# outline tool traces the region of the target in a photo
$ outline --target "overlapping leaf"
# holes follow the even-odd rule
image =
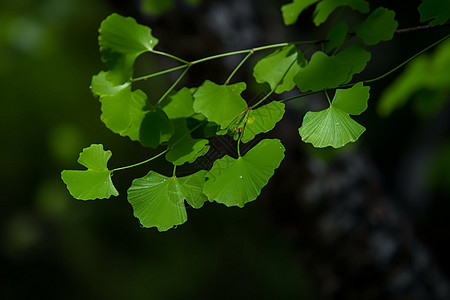
[[[246,88],[246,84],[242,82],[230,85],[219,85],[213,82],[207,80],[198,88],[194,95],[194,103],[193,107],[195,112],[203,114],[210,122],[214,122],[221,126],[221,128],[226,128],[239,114],[247,109],[247,105],[244,99],[240,95]]]
[[[179,178],[175,177],[167,177],[151,170],[146,176],[134,180],[128,191],[128,200],[133,208],[134,216],[138,218],[143,227],[149,228],[154,226],[160,231],[165,231],[183,223],[187,221],[187,216],[184,199],[194,208],[199,208],[208,200],[202,192],[206,171],[203,170],[191,175]]]
[[[445,24],[450,18],[450,0],[422,0],[422,2],[419,6],[418,9],[420,13],[420,21],[423,22],[430,21],[429,25],[433,26]]]
[[[281,9],[285,25],[290,25],[294,24],[297,20],[302,11],[313,4],[319,1],[320,0],[293,0],[293,2],[282,6]]]
[[[348,29],[348,25],[344,22],[340,22],[338,23],[332,27],[327,36],[328,42],[325,47],[325,52],[329,52],[336,48],[337,49],[338,49],[344,44],[347,34]]]
[[[114,85],[121,84],[130,80],[132,76],[133,65],[136,58],[141,54],[147,51],[151,51],[159,41],[151,35],[151,29],[145,26],[138,24],[132,17],[125,17],[114,13],[107,17],[101,24],[99,31],[99,41],[100,51],[105,62],[109,69],[108,78]]]
[[[243,156],[236,159],[226,156],[215,161],[212,168],[206,175],[208,179],[204,185],[204,192],[210,201],[214,201],[225,204],[227,206],[235,206],[242,207],[247,203],[256,199],[260,193],[262,189],[273,175],[275,170],[280,164],[284,157],[284,147],[278,139],[264,139]]]
[[[153,148],[157,147],[163,143],[169,141],[174,133],[174,129],[173,125],[171,121],[167,116],[165,112],[161,108],[157,107],[147,111],[140,125],[139,134],[139,140],[143,146],[147,146]]]
[[[280,94],[286,91],[292,90],[295,86],[294,78],[300,69],[302,67],[307,63],[301,51],[296,48],[295,45],[290,45],[279,49],[258,61],[254,68],[253,75],[258,83],[262,83],[266,82],[270,84],[271,89]]]
[[[206,152],[209,148],[208,144],[208,140],[204,139],[195,139],[191,137],[190,132],[188,128],[186,123],[187,119],[173,119],[172,122],[174,124],[175,132],[169,142],[170,149],[166,155],[166,159],[171,162],[175,165],[181,165],[188,162],[192,163],[200,156],[206,154]]]
[[[348,6],[355,10],[356,10],[362,13],[366,13],[369,12],[369,3],[364,0],[321,0],[317,5],[314,12],[313,19],[316,26],[318,26],[327,20],[330,14],[337,8],[343,6]]]
[[[357,140],[365,130],[365,128],[352,119],[349,115],[360,115],[367,107],[367,102],[369,98],[369,87],[364,87],[361,82],[348,89],[341,89],[337,90],[334,98],[329,108],[318,112],[309,112],[305,115],[302,126],[299,129],[299,133],[304,142],[311,143],[314,147],[321,148],[329,146],[336,148],[342,147],[349,142],[353,142]]]
[[[193,109],[193,96],[190,90],[186,87],[176,92],[171,94],[163,101],[162,106],[163,111],[166,113],[169,119],[186,118],[193,116],[196,113]]]
[[[378,43],[381,41],[387,41],[392,39],[396,30],[398,26],[398,23],[395,19],[395,12],[391,10],[387,9],[383,7],[380,7],[375,10],[360,24],[355,28],[355,32],[357,36],[363,40],[365,44],[369,45],[373,45]]]
[[[111,151],[105,151],[102,144],[94,144],[89,147],[84,149],[80,154],[78,161],[81,165],[85,166],[88,170],[66,170],[62,171],[61,176],[71,195],[75,198],[81,200],[91,200],[109,198],[111,195],[118,196],[118,193],[113,184],[111,178],[111,172],[107,167],[107,163],[112,154]]]
[[[319,91],[323,89],[338,87],[341,84],[349,82],[352,78],[354,74],[361,72],[365,67],[371,56],[369,52],[365,50],[362,46],[356,44],[347,48],[335,55],[329,56],[323,52],[318,51],[313,54],[307,66],[300,70],[295,78],[296,84],[302,92],[313,91]]]

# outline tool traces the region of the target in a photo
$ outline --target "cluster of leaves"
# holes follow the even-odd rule
[[[368,16],[362,23],[352,28],[343,20],[332,27],[323,46],[323,51],[315,51],[308,60],[295,43],[284,43],[217,55],[190,62],[170,54],[154,50],[159,40],[153,36],[150,28],[136,23],[133,18],[112,14],[102,22],[99,31],[100,52],[108,70],[95,75],[92,80],[92,92],[98,97],[101,104],[101,119],[110,130],[150,148],[164,147],[159,154],[141,163],[115,169],[108,169],[107,163],[112,154],[96,144],[84,149],[78,161],[88,170],[66,170],[62,172],[62,178],[74,198],[84,200],[102,199],[119,195],[110,178],[113,172],[142,164],[162,156],[174,165],[173,176],[168,177],[150,170],[146,176],[134,180],[128,191],[128,200],[132,205],[135,215],[144,227],[155,227],[162,232],[187,221],[185,201],[194,208],[201,208],[206,201],[213,201],[230,206],[242,207],[247,203],[256,199],[283,160],[285,149],[279,139],[264,139],[242,156],[239,143],[248,143],[259,134],[271,131],[283,117],[285,110],[284,100],[264,103],[272,93],[280,94],[298,88],[302,94],[298,97],[324,91],[330,106],[322,111],[306,113],[299,131],[301,138],[315,147],[340,147],[359,138],[366,129],[350,117],[363,113],[367,108],[370,88],[364,84],[371,81],[350,83],[354,75],[364,70],[371,56],[364,45],[373,45],[392,38],[398,25],[393,11],[380,7],[370,10],[368,2],[363,0],[295,0],[281,8],[285,25],[294,24],[303,10],[309,6],[316,4],[313,20],[317,26],[325,22],[330,14],[339,7],[348,7]],[[175,89],[185,74],[194,65],[226,56],[240,54],[247,55],[222,85],[208,80],[198,87]],[[235,138],[238,157],[225,156],[216,160],[210,170],[202,170],[184,177],[176,177],[176,167],[194,161],[208,151],[209,138],[230,133]],[[257,83],[270,85],[270,92],[250,108],[241,95],[248,85],[244,82],[229,84],[234,74],[255,52],[276,49],[257,62],[252,73]],[[134,82],[166,74],[179,70],[184,70],[181,75],[156,103],[150,103],[144,91],[132,88]],[[137,57],[146,52],[169,57],[179,62],[180,66],[133,79],[134,63]],[[424,19],[437,16],[427,8]],[[328,99],[328,90],[335,90],[333,100]],[[433,22],[442,22],[443,17],[439,14]]]

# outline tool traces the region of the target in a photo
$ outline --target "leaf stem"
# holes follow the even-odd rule
[[[151,161],[163,155],[170,150],[169,149],[168,147],[167,149],[156,155],[146,160],[135,164],[122,167],[116,168],[110,171],[113,172],[123,170],[131,168],[142,165]]]
[[[328,101],[330,106],[331,106],[331,101],[328,94],[326,90],[324,92]]]
[[[255,53],[254,52],[252,49],[241,61],[238,65],[232,72],[225,82],[225,85],[228,85],[231,79],[235,74],[241,67],[249,58],[251,56]]]
[[[176,171],[177,165],[174,165],[173,170],[173,177],[176,177]]]
[[[163,95],[157,102],[156,105],[159,105],[167,96],[176,86],[181,80],[183,78],[190,68],[190,66],[184,70],[184,71],[172,85]]]
[[[151,50],[150,52],[155,54],[168,57],[183,63],[186,64],[190,63],[189,62],[174,55],[167,53],[155,50]]]
[[[172,68],[158,72],[143,76],[135,78],[131,80],[133,82],[138,81],[145,80],[162,75],[175,71],[181,69],[190,67],[189,66],[189,64],[184,64],[186,65],[182,65]]]

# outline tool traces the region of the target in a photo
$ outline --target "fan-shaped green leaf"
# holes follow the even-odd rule
[[[118,193],[113,184],[111,178],[111,171],[108,170],[107,163],[112,154],[111,151],[105,151],[102,144],[94,144],[89,147],[84,149],[80,154],[78,161],[81,165],[87,167],[87,170],[66,170],[62,171],[61,176],[71,195],[75,198],[81,200],[89,200],[109,198],[111,195],[118,196]]]
[[[247,105],[244,99],[240,95],[246,88],[246,84],[242,82],[230,85],[219,85],[213,82],[207,80],[198,88],[194,95],[194,103],[193,107],[195,112],[200,113],[207,117],[208,121],[214,122],[221,126],[221,128],[226,128],[239,114],[247,109]]]
[[[313,19],[316,26],[318,26],[327,20],[330,14],[337,8],[343,6],[348,6],[355,10],[360,12],[365,13],[369,12],[369,3],[364,0],[321,0],[317,5],[314,12]]]
[[[395,19],[395,12],[387,9],[383,7],[379,7],[371,13],[364,21],[355,28],[355,32],[357,36],[363,40],[365,44],[369,45],[373,45],[378,43],[381,41],[387,41],[392,39],[397,28],[399,23]]]
[[[167,115],[169,119],[186,118],[193,116],[196,113],[193,109],[193,97],[191,91],[185,87],[178,91],[169,95],[162,103],[162,109]]]
[[[371,87],[367,86],[363,86],[363,82],[359,82],[352,87],[348,89],[338,89],[335,94],[332,104],[334,107],[338,108],[347,113],[351,115],[359,115],[367,109],[367,102],[370,96],[369,92]]]
[[[147,103],[147,97],[142,90],[131,91],[131,86],[128,85],[114,94],[104,96],[100,98],[102,114],[101,115],[101,119],[110,130],[123,136],[127,136],[132,140],[136,141],[139,140],[139,135],[142,122],[147,112],[143,110]],[[109,89],[109,93],[114,90]]]
[[[183,224],[187,220],[187,216],[184,199],[192,206],[199,209],[207,199],[202,192],[206,171],[202,170],[194,174],[181,178],[164,176],[151,170],[146,176],[134,180],[128,191],[128,200],[133,208],[134,216],[138,218],[144,228],[156,227],[160,231],[165,231],[177,225]]]
[[[348,29],[348,25],[344,22],[342,21],[333,26],[329,32],[327,36],[328,42],[325,47],[325,52],[329,52],[336,48],[337,49],[338,49],[344,44],[347,34]]]
[[[130,80],[132,76],[132,70],[135,59],[141,54],[147,51],[151,51],[159,41],[151,35],[151,29],[145,26],[138,24],[132,17],[125,17],[114,13],[107,17],[101,24],[99,31],[99,41],[100,51],[106,64],[110,70],[107,75],[109,79],[114,85],[123,83]]]
[[[268,132],[273,129],[278,122],[282,119],[285,111],[285,104],[277,101],[272,101],[270,103],[255,109],[250,110],[247,118],[245,118],[246,123],[241,140],[244,144],[250,141],[258,134]],[[243,128],[245,124],[241,124],[241,128]]]
[[[318,51],[313,54],[308,65],[300,70],[295,78],[296,83],[302,92],[310,91],[318,91],[329,88],[335,88],[341,84],[349,82],[352,78],[354,74],[361,72],[365,67],[370,58],[370,52],[366,51],[361,45],[352,45],[335,55],[331,56],[326,55],[324,52]]]
[[[281,9],[285,25],[290,25],[294,24],[297,20],[302,11],[313,4],[319,1],[320,0],[294,0],[293,2],[282,6]]]
[[[93,76],[92,79],[91,85],[91,89],[94,95],[96,95],[100,97],[106,96],[110,96],[116,94],[120,91],[126,88],[131,84],[127,82],[121,85],[119,85],[113,86],[109,80],[108,82],[107,76],[107,72],[102,71],[98,74]]]
[[[422,2],[419,6],[418,9],[420,13],[420,21],[425,22],[431,20],[429,24],[432,26],[441,25],[447,22],[450,18],[450,0],[422,0]]]
[[[348,114],[339,109],[334,107],[332,104],[329,108],[318,112],[308,112],[305,116],[302,125],[299,129],[299,133],[304,142],[311,143],[314,147],[319,148],[330,146],[337,148],[342,147],[349,142],[353,142],[357,140],[365,130],[365,128],[352,119]]]
[[[157,147],[163,143],[169,141],[174,133],[174,128],[171,121],[167,116],[163,110],[157,107],[146,113],[140,125],[139,136],[139,140],[143,146],[147,146],[153,148]]]
[[[247,203],[256,199],[260,193],[262,188],[267,184],[269,179],[273,176],[275,170],[280,164],[284,156],[284,147],[278,139],[264,139],[243,156],[236,159],[226,156],[215,161],[212,168],[206,175],[208,179],[204,186],[204,192],[210,201],[214,201],[225,204],[227,206],[235,206],[242,207]]]
[[[301,51],[296,48],[294,44],[280,49],[279,49],[258,61],[254,68],[253,75],[258,83],[268,82],[272,90],[279,94],[292,89],[295,87],[294,77],[298,72],[306,63],[306,61]]]
[[[206,154],[205,148],[209,149],[208,140],[204,139],[193,139],[190,134],[190,130],[188,128],[186,123],[186,119],[173,119],[172,122],[174,124],[175,132],[169,142],[170,148],[166,155],[166,159],[171,162],[175,165],[181,165],[187,162],[194,162],[196,158],[202,155]]]

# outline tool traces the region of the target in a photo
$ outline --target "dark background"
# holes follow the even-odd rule
[[[151,156],[152,152],[109,131],[100,120],[100,106],[89,90],[91,76],[104,69],[97,47],[97,31],[101,21],[113,12],[133,17],[152,28],[152,33],[161,40],[157,49],[191,60],[219,53],[279,42],[325,38],[329,24],[315,29],[311,21],[312,9],[307,10],[295,26],[284,27],[279,8],[288,1],[260,0],[201,1],[196,6],[177,0],[174,7],[158,14],[148,14],[138,1],[22,0],[1,1],[0,6],[0,88],[2,140],[0,150],[0,299],[7,299],[292,299],[450,299],[449,222],[450,151],[449,134],[450,106],[446,104],[426,117],[418,115],[410,105],[385,119],[376,114],[377,99],[399,72],[372,84],[368,111],[356,119],[368,129],[358,142],[339,150],[315,149],[301,141],[297,130],[306,111],[323,106],[327,102],[320,95],[289,102],[285,117],[270,136],[280,138],[286,148],[286,158],[258,199],[241,209],[210,203],[199,210],[188,209],[189,222],[165,233],[141,228],[126,199],[126,191],[133,179],[144,175],[151,169],[170,175],[165,164],[158,162],[115,174],[114,181],[120,193],[120,197],[97,201],[77,201],[70,196],[60,178],[62,169],[79,169],[76,160],[80,151],[93,143],[101,143],[114,153],[109,165],[116,167],[138,162]],[[369,47],[373,57],[367,69],[357,78],[366,79],[382,74],[448,33],[448,27],[397,35],[392,41]],[[242,57],[233,57],[196,66],[182,82],[188,86],[198,86],[206,79],[222,83]],[[391,1],[371,1],[372,8],[382,5],[395,10],[401,28],[419,25],[418,1],[396,4]],[[269,91],[267,86],[257,85],[251,75],[254,58],[233,79],[250,83],[245,98],[251,101]],[[171,62],[159,57],[145,55],[137,61],[137,73],[142,74],[166,68]],[[175,78],[175,74],[140,85],[152,99],[158,98]],[[233,154],[225,141],[213,141],[219,155]],[[359,23],[360,14],[348,12],[348,22]]]

